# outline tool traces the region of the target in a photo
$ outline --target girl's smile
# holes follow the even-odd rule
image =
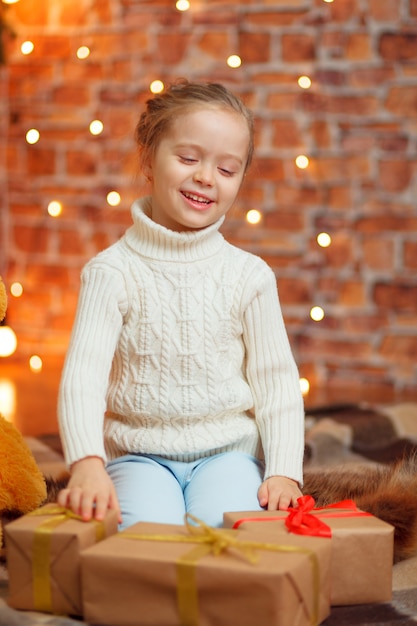
[[[206,106],[190,109],[173,121],[169,133],[160,141],[147,173],[152,182],[152,220],[172,230],[181,231],[200,229],[212,224],[228,212],[236,198],[243,179],[249,144],[249,132],[245,121],[239,114],[217,107]]]

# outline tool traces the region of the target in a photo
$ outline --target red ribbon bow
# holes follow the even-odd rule
[[[297,498],[298,506],[293,508],[288,508],[288,515],[285,520],[285,524],[289,531],[296,534],[330,538],[332,534],[331,528],[326,524],[317,516],[311,514],[311,512],[314,508],[315,502],[312,496],[307,495]]]

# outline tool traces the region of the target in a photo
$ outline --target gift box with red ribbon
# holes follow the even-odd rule
[[[276,541],[283,542],[294,534],[322,538],[323,541],[330,541],[332,547],[331,570],[331,605],[350,605],[389,601],[392,596],[392,576],[394,527],[364,511],[359,510],[353,500],[346,500],[321,508],[314,508],[314,499],[309,495],[298,498],[298,506],[284,511],[259,511],[229,512],[224,514],[224,527],[229,528],[244,528],[250,531],[265,532],[270,537],[273,529]]]
[[[296,537],[282,545],[255,531],[215,529],[188,515],[186,526],[150,523],[138,523],[84,551],[81,556],[83,590],[84,618],[87,622],[107,626],[229,626],[234,623],[243,626],[265,625],[272,626],[318,626],[329,614],[330,543],[313,537]]]
[[[6,553],[9,582],[8,604],[15,609],[32,610],[57,614],[78,616],[82,615],[82,593],[80,575],[80,554],[82,550],[118,531],[118,517],[116,511],[108,511],[103,522],[86,522],[66,509],[54,504],[49,504],[8,524],[5,528]]]

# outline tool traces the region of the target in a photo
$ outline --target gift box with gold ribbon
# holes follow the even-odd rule
[[[210,528],[192,516],[187,516],[185,526],[150,523],[138,523],[83,552],[81,557],[84,611],[84,618],[87,622],[107,626],[216,626],[267,624],[271,626],[315,626],[329,615],[329,589],[330,543],[314,538],[301,537],[284,545],[270,540],[265,535],[261,540],[258,533]]]
[[[394,528],[389,524],[359,509],[352,500],[346,500],[321,508],[314,508],[314,499],[309,495],[298,499],[298,506],[284,511],[255,511],[229,512],[224,514],[224,528],[245,529],[251,532],[264,533],[270,537],[272,529],[276,541],[284,542],[295,534],[300,535],[321,537],[323,541],[330,541],[332,547],[331,570],[331,605],[350,605],[389,601],[392,596],[392,575]]]
[[[108,511],[103,522],[86,522],[66,509],[54,504],[48,504],[12,522],[5,527],[6,554],[9,579],[9,589],[8,602],[11,607],[19,609],[78,616],[82,615],[82,607],[80,573],[80,554],[84,549],[117,532],[118,520],[116,511]]]

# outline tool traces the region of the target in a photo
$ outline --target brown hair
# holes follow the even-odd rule
[[[151,161],[160,141],[178,115],[183,113],[189,108],[200,105],[210,105],[228,109],[242,115],[247,122],[249,133],[249,142],[247,160],[245,166],[245,170],[250,166],[254,149],[254,126],[252,113],[240,99],[221,84],[215,83],[194,83],[182,80],[173,84],[165,91],[146,101],[146,109],[141,115],[135,130],[135,138],[139,148],[140,164],[142,168]]]

